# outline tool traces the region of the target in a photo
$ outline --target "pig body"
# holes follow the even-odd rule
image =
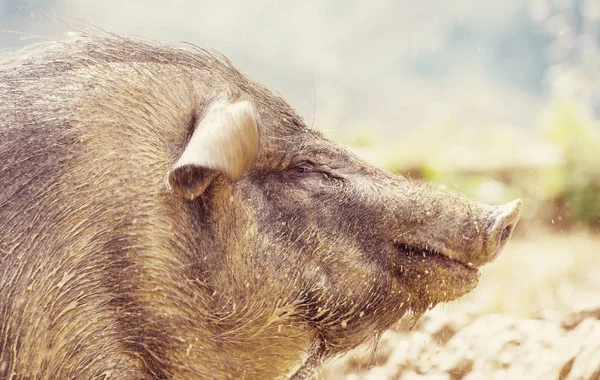
[[[0,378],[30,379],[103,378],[141,379],[166,378],[269,378],[310,376],[326,358],[345,352],[389,327],[408,311],[417,315],[438,303],[452,300],[471,290],[478,281],[478,267],[494,258],[508,239],[519,216],[520,200],[501,207],[480,205],[447,190],[390,175],[367,164],[309,127],[282,98],[240,73],[226,59],[201,50],[188,51],[116,37],[79,36],[68,41],[38,45],[0,55]]]

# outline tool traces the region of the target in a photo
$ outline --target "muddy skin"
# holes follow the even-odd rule
[[[63,42],[37,45],[0,54],[0,357],[0,379],[190,379],[311,377],[325,359],[349,350],[388,328],[407,312],[417,316],[441,302],[452,301],[475,288],[480,266],[494,259],[510,237],[520,214],[521,200],[497,207],[479,204],[443,188],[394,176],[372,166],[310,128],[281,97],[237,71],[224,57],[198,49],[185,50],[118,37],[82,35]]]

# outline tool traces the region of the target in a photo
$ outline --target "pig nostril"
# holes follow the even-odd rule
[[[512,225],[507,225],[503,230],[500,239],[500,245],[502,245],[511,235],[513,227]]]

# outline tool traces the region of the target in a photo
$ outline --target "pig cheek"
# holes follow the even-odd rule
[[[405,300],[407,293],[397,282],[389,269],[385,269],[378,260],[373,260],[372,256],[382,254],[371,251],[381,249],[381,237],[371,236],[375,241],[364,244],[358,242],[367,237],[363,230],[365,226],[357,216],[373,212],[363,198],[359,197],[322,186],[319,192],[309,191],[305,188],[281,189],[277,192],[269,191],[269,200],[261,202],[256,213],[268,241],[279,242],[277,247],[265,247],[263,254],[267,262],[273,262],[269,257],[284,255],[300,272],[305,316],[310,324],[314,324],[332,344],[342,347],[354,346],[372,337],[375,330],[384,330],[400,318],[407,306]],[[282,285],[289,290],[299,284],[290,282]],[[370,223],[366,223],[370,229],[374,226]],[[303,237],[310,237],[305,242]]]
[[[376,252],[366,251],[360,240],[365,239],[364,228],[373,229],[373,224],[361,221],[361,216],[375,212],[368,209],[369,202],[363,191],[357,195],[349,189],[344,189],[324,181],[303,181],[287,186],[268,184],[262,186],[263,201],[258,202],[256,215],[269,240],[276,242],[281,252],[288,256],[291,262],[300,265],[306,291],[319,295],[318,299],[323,300],[331,298],[341,300],[339,304],[333,305],[327,302],[331,312],[348,313],[352,307],[357,315],[362,312],[355,306],[360,303],[367,307],[372,307],[380,301],[371,301],[375,294],[377,299],[384,296],[389,287],[390,275],[384,271],[379,263],[375,263],[371,256]],[[379,237],[377,242],[367,244],[380,250]]]
[[[331,279],[332,288],[328,291],[332,296],[329,303],[325,302],[320,305],[321,308],[331,311],[323,316],[319,322],[319,329],[333,354],[344,351],[371,339],[379,332],[384,331],[401,318],[409,308],[407,300],[408,293],[403,284],[388,273],[377,274],[375,268],[363,268],[362,273],[368,273],[366,279],[361,276],[354,276],[350,278],[344,278],[342,273]]]

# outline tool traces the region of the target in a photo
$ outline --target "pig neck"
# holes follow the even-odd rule
[[[146,213],[157,217],[151,216],[134,228],[133,234],[144,237],[143,244],[139,238],[135,246],[135,282],[130,292],[132,301],[129,312],[135,318],[123,321],[131,335],[140,337],[143,343],[134,348],[139,351],[141,346],[147,351],[143,353],[150,372],[174,378],[240,378],[253,379],[276,378],[284,374],[292,375],[306,360],[314,362],[314,343],[319,342],[317,332],[298,317],[294,310],[294,302],[275,303],[271,294],[260,303],[240,298],[239,294],[250,296],[248,289],[232,289],[220,291],[214,289],[229,289],[205,280],[206,270],[190,271],[190,259],[184,252],[191,252],[192,245],[197,249],[193,254],[203,262],[205,252],[208,261],[212,261],[207,251],[216,248],[204,246],[199,249],[194,243],[183,237],[181,245],[190,243],[190,247],[171,252],[169,258],[165,260],[165,247],[172,238],[171,234],[179,235],[174,226],[191,225],[180,219],[186,216],[175,215],[172,210],[179,210],[177,206],[169,205],[163,209]],[[232,284],[230,278],[224,278],[224,283]]]

